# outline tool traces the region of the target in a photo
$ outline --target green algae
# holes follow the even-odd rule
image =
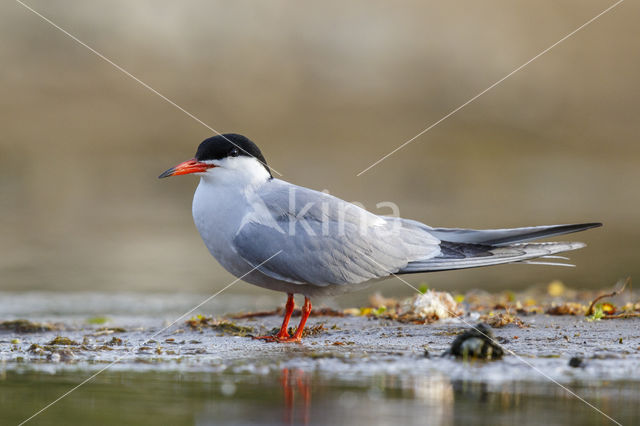
[[[0,324],[0,330],[5,330],[14,332],[19,333],[32,333],[57,330],[59,328],[53,324],[45,323],[39,323],[24,319],[19,319],[15,320],[1,321]]]
[[[228,320],[217,320],[210,317],[199,315],[193,317],[187,321],[187,325],[193,329],[200,331],[207,328],[217,331],[222,335],[228,335],[244,337],[248,336],[254,333],[254,328],[249,326],[242,326]]]
[[[95,316],[97,317],[92,317],[87,319],[87,323],[90,324],[100,325],[104,324],[110,320],[106,317],[102,316]]]
[[[71,345],[79,345],[79,343],[67,337],[60,336],[56,336],[55,338],[50,341],[47,345],[51,346],[62,345],[70,346]]]

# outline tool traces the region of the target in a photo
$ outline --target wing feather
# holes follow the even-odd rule
[[[261,191],[259,199],[254,200],[255,207],[242,221],[242,225],[233,239],[234,248],[241,257],[254,266],[278,250],[282,250],[281,254],[257,269],[261,272],[274,278],[298,284],[305,283],[321,286],[357,283],[385,277],[402,269],[411,261],[435,256],[440,252],[438,246],[440,241],[426,232],[416,233],[354,205],[327,194],[296,186],[274,179],[267,190]],[[265,218],[265,212],[270,212],[271,218]]]

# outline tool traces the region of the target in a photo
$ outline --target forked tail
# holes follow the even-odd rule
[[[429,233],[440,239],[441,254],[432,258],[411,262],[397,273],[412,273],[470,268],[510,263],[523,263],[568,266],[574,265],[554,261],[567,258],[554,254],[583,248],[586,244],[579,242],[548,242],[532,243],[528,242],[542,238],[576,232],[601,226],[601,222],[580,224],[543,226],[507,229],[477,230],[465,229],[433,228],[429,229]]]

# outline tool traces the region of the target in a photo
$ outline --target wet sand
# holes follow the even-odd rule
[[[281,318],[275,315],[222,322],[228,326],[193,328],[182,320],[160,333],[172,321],[156,313],[166,296],[157,296],[157,305],[151,304],[137,315],[133,312],[111,315],[107,318],[88,318],[82,314],[92,303],[60,306],[57,313],[42,309],[32,313],[29,320],[51,325],[54,331],[0,330],[0,353],[7,392],[22,381],[39,384],[56,383],[60,394],[66,389],[58,381],[70,388],[95,372],[108,367],[102,374],[105,378],[126,377],[144,387],[158,381],[172,381],[179,374],[181,386],[197,386],[203,380],[215,384],[218,392],[233,394],[249,382],[279,396],[275,405],[287,411],[287,391],[305,394],[304,383],[311,389],[322,385],[329,396],[336,392],[334,404],[341,404],[345,386],[361,389],[350,396],[358,402],[365,394],[379,392],[379,403],[395,413],[394,404],[404,399],[415,402],[417,393],[425,393],[442,409],[447,406],[440,398],[459,399],[456,385],[474,395],[495,394],[524,401],[539,398],[561,398],[596,423],[606,419],[558,385],[580,391],[581,395],[616,419],[616,413],[627,421],[636,415],[640,381],[640,319],[589,321],[582,316],[553,316],[537,314],[520,317],[527,327],[510,324],[494,330],[495,339],[506,351],[504,359],[489,362],[462,360],[442,355],[458,334],[479,320],[476,313],[428,324],[405,324],[390,320],[359,316],[322,316],[309,318],[308,327],[315,332],[300,343],[277,344],[253,340],[247,334],[264,334],[279,326]],[[5,412],[5,418],[17,421],[28,416],[30,410],[19,404]],[[261,422],[241,409],[236,413],[225,413],[225,421]],[[124,308],[135,305],[131,295],[119,295],[108,301]],[[165,309],[176,311],[191,301],[165,300]],[[411,397],[386,395],[390,390],[411,386]],[[243,398],[244,403],[269,400],[273,394]],[[449,407],[441,419],[445,423],[457,417],[454,408]],[[26,400],[44,406],[47,398],[34,399],[30,393]],[[90,390],[104,382],[96,379]],[[367,411],[356,410],[363,417]]]

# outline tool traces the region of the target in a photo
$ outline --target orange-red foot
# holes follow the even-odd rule
[[[256,336],[252,336],[252,338],[256,340],[273,341],[281,341],[281,340],[290,338],[289,334],[285,336],[281,336],[278,334],[276,335],[270,335]]]
[[[253,339],[257,339],[267,341],[285,341],[291,337],[288,331],[288,324],[292,314],[295,306],[294,299],[294,295],[291,293],[289,293],[287,299],[285,307],[285,312],[282,325],[278,333],[274,335],[254,336]]]
[[[288,343],[295,342],[299,342],[301,341],[301,337],[291,336],[284,337],[272,336],[256,336],[252,338],[262,340],[266,342]]]
[[[293,294],[288,294],[288,299],[287,301],[285,315],[281,329],[276,335],[266,336],[255,336],[254,339],[258,339],[266,341],[283,343],[296,342],[300,342],[306,321],[310,314],[312,308],[310,300],[305,295],[305,302],[301,311],[301,319],[297,329],[293,336],[290,335],[287,329],[288,323],[294,308]]]
[[[262,340],[266,342],[276,342],[280,343],[291,342],[300,342],[302,337],[294,335],[292,336],[288,334],[284,335],[279,333],[275,335],[253,336],[251,337],[254,339]]]
[[[276,338],[276,336],[272,335],[263,335],[261,336],[250,336],[255,340],[274,341]]]
[[[301,341],[301,337],[297,336],[293,335],[295,336],[281,337],[283,338],[276,338],[275,341],[279,343],[286,343],[299,342]]]

